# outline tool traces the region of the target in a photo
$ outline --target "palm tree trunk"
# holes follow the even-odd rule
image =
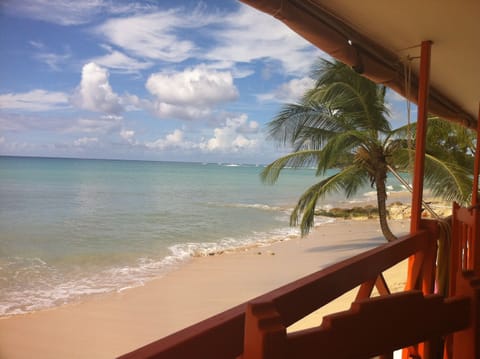
[[[397,238],[391,231],[388,224],[387,218],[388,214],[386,206],[386,201],[387,197],[386,190],[386,171],[383,173],[377,173],[375,180],[377,189],[377,201],[379,216],[380,226],[383,234],[388,242],[391,242],[397,239]]]

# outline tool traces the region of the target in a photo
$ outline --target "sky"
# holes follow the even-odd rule
[[[0,0],[0,151],[1,155],[214,162],[243,163],[268,163],[288,151],[271,142],[266,134],[266,125],[280,110],[283,104],[296,101],[313,83],[310,73],[311,66],[318,58],[327,56],[277,20],[235,0],[202,1],[26,0]],[[393,127],[404,123],[403,102],[397,95],[390,93]]]

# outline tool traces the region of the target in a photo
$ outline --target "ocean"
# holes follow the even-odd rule
[[[299,196],[306,188],[319,180],[312,169],[285,169],[276,185],[262,184],[259,175],[263,166],[239,164],[162,162],[15,157],[0,157],[0,316],[16,315],[53,307],[80,300],[86,296],[122,290],[142,285],[146,282],[180,266],[193,257],[212,255],[298,237],[298,230],[289,226],[289,214]],[[342,194],[322,201],[323,206],[345,205],[346,200]],[[375,193],[368,187],[349,202],[361,202]],[[333,219],[318,217],[316,221],[318,226]],[[403,190],[400,186],[392,182],[390,190]]]

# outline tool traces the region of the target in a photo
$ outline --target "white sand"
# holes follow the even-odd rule
[[[372,220],[362,221],[338,220],[334,223],[320,226],[308,238],[286,241],[267,247],[253,248],[247,251],[194,259],[179,269],[142,287],[111,294],[93,297],[76,304],[72,304],[50,310],[0,319],[0,358],[111,358],[137,348],[287,283],[323,268],[327,265],[349,257],[385,242],[380,232],[378,222]],[[349,308],[355,294],[349,293],[291,327],[292,330],[318,325],[325,314]],[[394,289],[403,287],[406,276],[406,266],[403,262],[388,273],[387,277]],[[408,220],[391,222],[394,233],[405,234],[409,227]]]

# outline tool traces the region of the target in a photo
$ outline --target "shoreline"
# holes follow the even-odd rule
[[[267,246],[260,246],[222,255],[215,255],[193,258],[179,268],[147,283],[143,286],[122,291],[94,296],[78,302],[36,312],[0,318],[0,357],[13,358],[29,358],[35,352],[37,358],[55,358],[59,357],[82,358],[109,358],[123,354],[151,342],[308,274],[373,247],[386,243],[381,234],[377,220],[362,221],[337,219],[332,223],[319,225],[308,237],[279,241]],[[396,235],[408,232],[409,220],[390,221]],[[292,331],[309,322],[308,318],[292,326]],[[314,313],[317,321],[323,314]],[[320,310],[332,310],[329,305]],[[394,268],[395,273],[405,270]],[[343,306],[350,303],[342,299]]]

